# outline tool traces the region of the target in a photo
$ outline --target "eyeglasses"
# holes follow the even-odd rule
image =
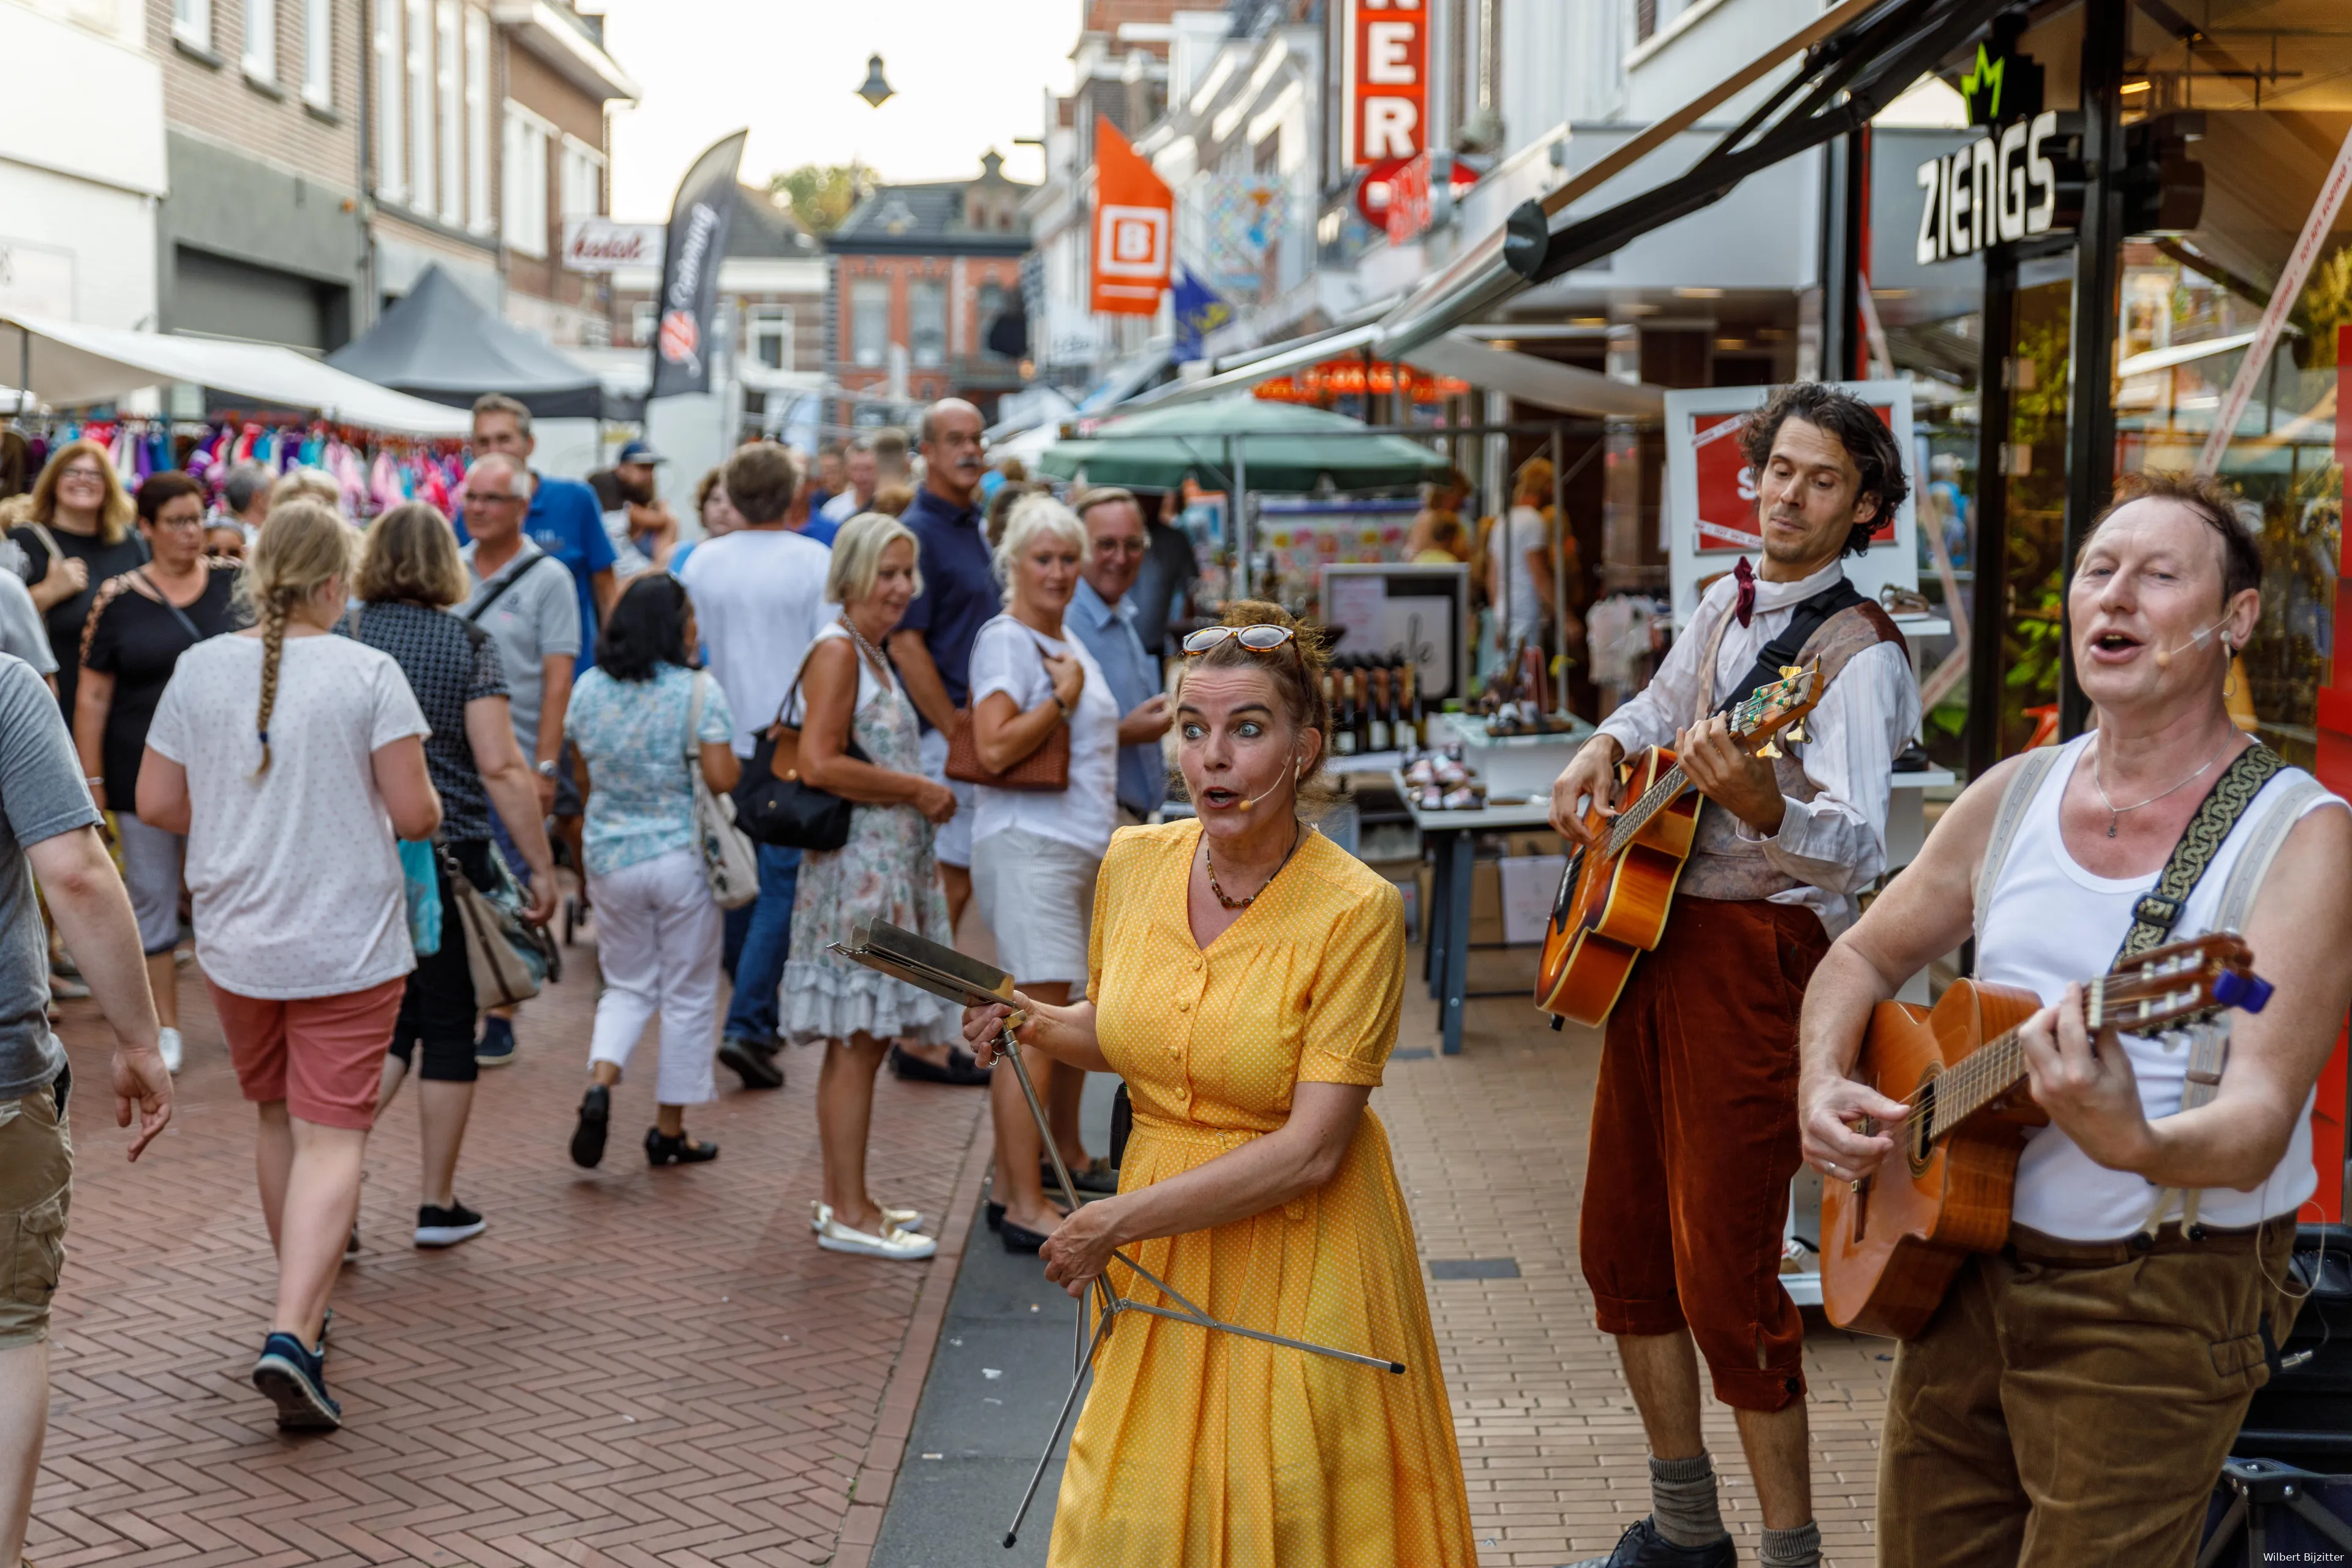
[[[1256,624],[1244,626],[1218,626],[1202,628],[1187,636],[1181,646],[1187,658],[1201,657],[1230,639],[1236,639],[1246,651],[1261,655],[1270,654],[1294,642],[1297,635],[1294,628],[1266,624]]]
[[[60,475],[60,481],[74,480],[103,485],[104,479],[103,473],[97,468],[78,467],[66,469]]]
[[[520,502],[524,498],[511,494],[480,494],[467,490],[462,493],[462,498],[468,507],[477,507],[509,504]]]

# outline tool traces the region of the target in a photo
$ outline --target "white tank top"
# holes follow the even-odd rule
[[[2060,805],[2068,780],[2095,737],[2087,735],[2067,744],[2025,813],[1989,900],[1979,969],[1981,979],[2032,991],[2048,1004],[2069,984],[2106,972],[2131,925],[2134,904],[2154,887],[2160,870],[2124,880],[2095,876],[2066,851],[2060,827]],[[2097,1166],[2067,1135],[2053,1126],[2030,1130],[2017,1173],[2012,1221],[2052,1237],[2080,1240],[2114,1240],[2141,1229],[2158,1189],[2137,1175]],[[2242,1227],[2296,1211],[2316,1187],[2307,1099],[2283,1158],[2265,1181],[2252,1191],[2206,1190],[2200,1201],[2200,1222],[2219,1227]],[[2273,775],[2239,820],[2193,890],[2168,940],[2181,940],[2207,932],[2250,824],[2259,820],[2267,802],[2306,773],[2288,767]],[[2152,1121],[2179,1110],[2189,1051],[2124,1034],[2145,1112]],[[2347,803],[2324,794],[2308,809]]]

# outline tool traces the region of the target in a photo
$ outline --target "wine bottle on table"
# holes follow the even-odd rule
[[[1370,700],[1368,705],[1368,751],[1377,752],[1389,751],[1391,745],[1391,728],[1389,717],[1389,676],[1386,668],[1377,663],[1367,672],[1370,686]]]
[[[1338,691],[1338,702],[1334,711],[1333,752],[1339,755],[1353,755],[1358,750],[1358,721],[1354,698],[1353,671],[1343,658],[1334,672]]]

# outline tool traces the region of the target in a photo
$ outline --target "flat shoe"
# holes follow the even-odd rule
[[[913,1232],[919,1229],[922,1215],[916,1209],[877,1205],[886,1227]],[[833,1221],[833,1212],[828,1205],[819,1200],[812,1202],[812,1229],[822,1236],[825,1226]]]
[[[1004,1247],[1009,1253],[1035,1255],[1048,1238],[1049,1233],[1032,1230],[1007,1218],[1003,1219],[998,1228]]]
[[[719,1062],[737,1074],[746,1089],[775,1089],[784,1087],[784,1074],[768,1054],[762,1052],[755,1043],[746,1040],[730,1038],[723,1042],[717,1054]]]
[[[606,1146],[610,1111],[610,1092],[608,1087],[596,1083],[587,1089],[579,1109],[577,1124],[570,1143],[570,1155],[575,1165],[584,1169],[594,1169],[600,1163]]]
[[[709,1162],[718,1158],[719,1151],[716,1142],[693,1141],[684,1134],[674,1138],[663,1136],[657,1127],[648,1130],[645,1142],[645,1147],[650,1164],[656,1167]]]
[[[919,1260],[932,1257],[938,1248],[935,1239],[887,1225],[880,1234],[858,1231],[828,1217],[818,1231],[818,1245],[824,1250],[858,1254],[899,1260]]]
[[[980,1068],[975,1057],[959,1047],[951,1047],[947,1066],[939,1065],[893,1044],[889,1053],[889,1060],[895,1073],[902,1081],[932,1083],[958,1087],[983,1087],[992,1079],[989,1069]]]

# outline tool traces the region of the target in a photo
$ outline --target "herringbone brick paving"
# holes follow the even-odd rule
[[[908,1329],[953,1263],[895,1264],[820,1252],[807,1227],[807,1202],[820,1191],[814,1120],[814,1051],[787,1051],[788,1088],[774,1094],[728,1093],[688,1123],[723,1146],[715,1164],[652,1172],[637,1146],[651,1116],[652,1039],[617,1097],[612,1147],[600,1172],[577,1172],[565,1152],[581,1089],[594,987],[592,945],[583,939],[565,982],[525,1010],[519,1064],[482,1077],[457,1187],[491,1222],[484,1237],[441,1253],[410,1247],[416,1181],[415,1091],[405,1091],[371,1140],[362,1218],[365,1252],[339,1282],[328,1375],[349,1424],[330,1436],[285,1438],[246,1379],[268,1323],[275,1277],[252,1181],[253,1122],[193,973],[181,988],[188,1060],[173,1127],[131,1168],[105,1107],[106,1031],[89,1002],[66,1004],[79,1160],[67,1270],[57,1300],[51,1426],[28,1555],[44,1568],[98,1563],[610,1565],[727,1568],[825,1563],[835,1557],[854,1501],[880,1502],[930,1346],[922,1339],[903,1390],[891,1382]],[[900,1084],[885,1073],[877,1094],[870,1168],[878,1195],[944,1215],[985,1114],[982,1093]]]

